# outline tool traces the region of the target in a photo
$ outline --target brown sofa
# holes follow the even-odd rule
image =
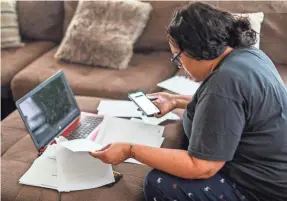
[[[3,201],[45,201],[47,200],[54,201],[58,200],[58,193],[54,190],[46,189],[18,184],[19,178],[28,170],[32,163],[37,157],[37,151],[34,146],[32,141],[26,130],[23,122],[18,112],[15,111],[2,121],[2,129],[1,136],[2,140],[1,153],[1,196]],[[111,188],[105,187],[89,190],[75,192],[63,193],[61,197],[63,201],[83,201],[87,200],[92,201],[112,201],[116,200],[123,201],[130,201],[134,200],[143,201],[142,185],[143,183],[144,177],[150,169],[150,168],[144,165],[128,164],[121,164],[113,167],[114,170],[120,172],[124,175],[120,181]],[[174,122],[166,122],[165,125],[164,135],[165,139],[162,147],[171,148],[181,148],[183,145],[183,138],[182,125],[180,121]],[[75,97],[82,111],[87,112],[95,113],[100,100],[99,98],[91,97]],[[179,116],[182,111],[178,111]]]
[[[155,84],[175,74],[177,69],[169,62],[170,54],[165,32],[166,27],[174,9],[179,6],[187,2],[169,2],[160,1],[151,2],[153,9],[150,19],[143,33],[134,46],[135,54],[130,63],[130,67],[124,70],[105,69],[81,65],[71,64],[55,60],[54,55],[63,36],[66,28],[74,13],[77,3],[76,1],[68,1],[66,2],[19,2],[18,5],[21,32],[26,38],[33,39],[37,41],[53,41],[48,44],[43,42],[34,49],[34,57],[22,54],[29,47],[30,43],[25,47],[17,51],[20,53],[15,54],[15,50],[6,51],[2,51],[2,81],[2,86],[11,86],[14,100],[17,100],[34,87],[60,69],[64,70],[75,94],[87,96],[126,99],[128,92],[139,90],[146,92],[152,92],[160,90]],[[265,53],[269,55],[278,68],[284,80],[286,80],[287,70],[287,59],[284,54],[287,50],[287,28],[285,23],[287,18],[287,2],[218,2],[214,1],[209,3],[220,8],[235,12],[256,12],[260,11],[264,12],[265,16],[262,26],[260,47]],[[16,64],[14,58],[17,54]]]
[[[165,34],[165,29],[173,11],[177,6],[187,3],[178,1],[174,2],[157,1],[151,2],[153,9],[150,19],[142,35],[134,46],[134,55],[128,69],[119,71],[68,63],[54,60],[54,55],[64,34],[64,30],[72,17],[78,2],[73,1],[58,2],[47,2],[28,1],[18,2],[19,20],[22,36],[26,42],[26,46],[18,49],[1,50],[2,57],[1,62],[1,85],[2,93],[12,91],[15,101],[61,68],[65,73],[75,94],[80,95],[77,99],[81,109],[88,112],[96,112],[99,97],[122,99],[126,99],[128,92],[139,90],[146,92],[152,92],[161,90],[155,84],[175,74],[182,74],[170,62],[170,53]],[[20,117],[18,112],[14,112],[2,122],[1,142],[2,170],[1,193],[4,201],[18,200],[38,201],[43,200],[58,200],[58,195],[55,191],[34,187],[26,186],[18,184],[18,180],[30,166],[33,160],[37,157],[37,153]],[[234,12],[257,12],[262,11],[265,15],[261,30],[261,37],[260,48],[272,59],[286,84],[287,82],[287,28],[286,24],[287,18],[287,2],[277,2],[271,1],[257,2],[223,2],[213,1],[207,3]],[[102,188],[86,191],[67,193],[62,196],[63,201],[77,200],[81,201],[88,200],[143,200],[142,185],[144,176],[150,168],[145,166],[122,164],[114,168],[124,174],[124,178],[112,188]],[[171,122],[166,126],[164,135],[166,138],[162,147],[173,148],[181,148],[183,143],[182,127],[180,122]]]

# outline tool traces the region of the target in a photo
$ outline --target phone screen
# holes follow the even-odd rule
[[[156,114],[160,113],[160,111],[147,97],[144,93],[140,92],[135,92],[137,93],[129,94],[129,96],[143,111],[144,113],[145,111],[146,115],[151,116],[156,113]]]

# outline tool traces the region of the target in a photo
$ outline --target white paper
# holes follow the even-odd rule
[[[85,152],[73,152],[61,146],[57,147],[56,155],[58,175],[58,190],[62,192],[62,191],[66,192],[78,190],[82,190],[95,188],[111,183],[115,181],[113,175],[112,166],[104,163],[99,160],[94,158]]]
[[[147,123],[154,125],[157,125],[167,120],[178,120],[181,118],[177,117],[179,116],[175,114],[171,112],[167,114],[162,117],[158,118],[154,117],[149,117],[142,115],[142,117],[141,117],[144,122]]]
[[[200,84],[189,79],[183,76],[179,76],[177,75],[173,77],[166,80],[162,82],[157,84],[157,86],[161,87],[175,93],[183,95],[194,95],[198,88],[199,88]]]
[[[138,122],[112,117],[106,117],[103,122],[101,129],[95,141],[95,142],[99,144],[104,145],[117,142],[122,142],[140,144],[148,146],[157,147],[161,146],[163,132],[164,128],[163,126],[157,126],[149,124]]]
[[[55,155],[55,144],[49,146],[43,154],[38,158],[37,158],[27,172],[20,178],[19,183],[27,185],[36,186],[45,188],[56,189],[56,191],[58,187],[57,176],[57,169]]]
[[[63,142],[62,141],[59,145],[68,149],[74,152],[93,152],[102,149],[102,146],[90,140],[86,139],[74,139],[76,140],[72,140]]]
[[[105,115],[119,117],[140,117],[142,113],[142,112],[137,110],[138,108],[132,101],[114,100],[102,100],[99,105],[97,109],[98,109],[98,114],[101,115]]]
[[[129,120],[136,122],[145,123],[142,119],[134,118],[134,117]]]
[[[124,161],[127,163],[130,163],[135,164],[144,165],[144,164],[140,162],[135,159],[131,158],[128,159]]]
[[[60,137],[56,137],[54,138],[57,144],[61,143],[62,142],[68,141],[68,139],[63,136],[58,136]]]

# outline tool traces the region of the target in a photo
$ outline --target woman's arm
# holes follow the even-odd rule
[[[147,96],[157,99],[152,102],[160,109],[161,113],[160,115],[155,115],[156,117],[160,117],[178,108],[183,109],[185,109],[188,103],[192,100],[192,96],[177,95],[171,94],[164,92],[157,92],[159,93],[147,94],[149,95]]]
[[[174,99],[176,103],[176,108],[185,109],[188,103],[192,100],[192,96],[182,95],[173,95]]]
[[[211,161],[201,160],[193,157],[189,155],[187,151],[174,149],[156,148],[142,145],[125,143],[113,143],[103,148],[103,150],[91,153],[92,156],[101,160],[105,163],[117,165],[123,162],[131,156],[137,160],[151,167],[168,173],[182,178],[191,179],[195,179],[208,178],[212,176],[218,172],[223,166],[225,162],[223,161]]]
[[[137,160],[151,167],[168,173],[182,178],[191,179],[197,179],[208,178],[212,176],[218,172],[222,168],[225,163],[224,161],[209,161],[197,159],[189,155],[187,151],[174,149],[156,148],[142,145],[134,144],[130,149],[131,155]]]

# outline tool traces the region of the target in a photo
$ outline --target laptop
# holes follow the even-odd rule
[[[82,112],[80,110],[75,99],[72,91],[65,76],[63,71],[59,71],[27,94],[16,102],[16,106],[35,145],[37,149],[40,153],[44,151],[47,146],[53,142],[55,137],[63,136],[69,140],[76,139],[87,139],[94,140],[99,130],[99,126],[103,120],[103,116],[99,116],[95,114]]]

